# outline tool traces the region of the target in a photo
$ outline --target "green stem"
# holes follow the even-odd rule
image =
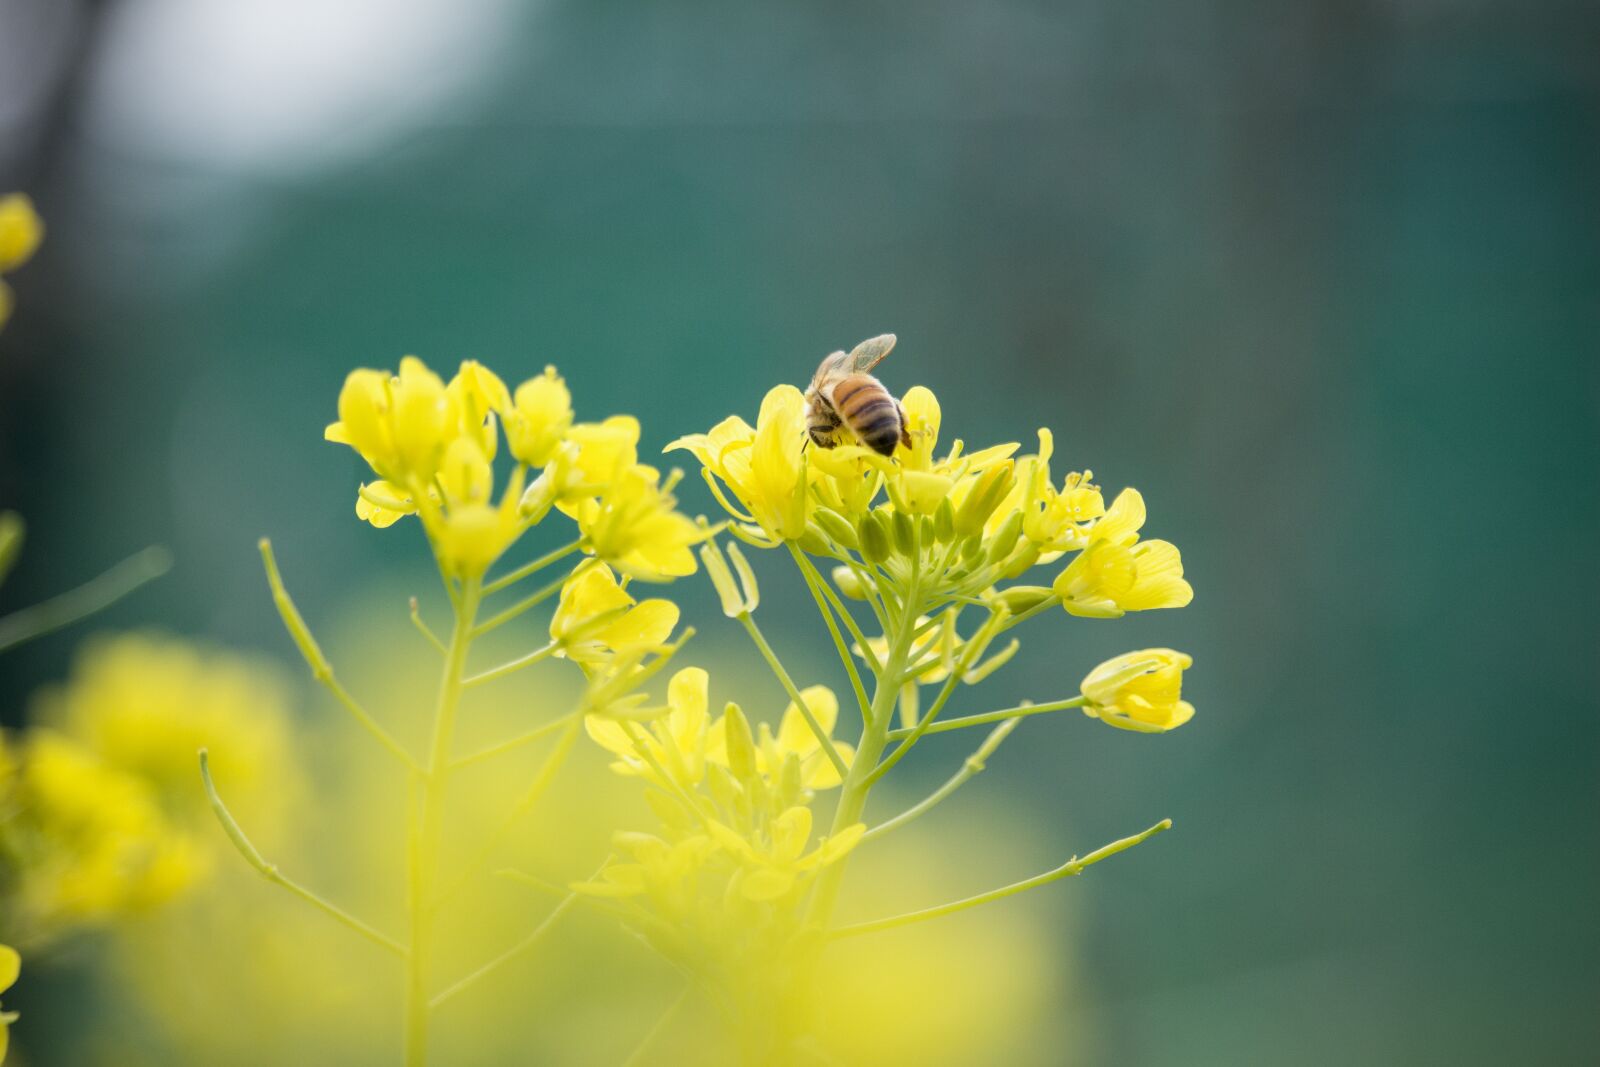
[[[172,565],[171,553],[159,546],[152,546],[139,552],[78,587],[35,605],[19,610],[0,620],[0,651],[4,651],[57,630],[104,609],[150,581],[166,573]]]
[[[411,1067],[426,1064],[430,1002],[427,990],[436,904],[433,884],[438,858],[451,747],[463,685],[465,662],[475,632],[474,627],[482,593],[479,579],[468,579],[462,583],[435,712],[426,774],[421,778],[421,819],[412,821],[414,858],[411,868],[409,892],[411,916],[410,947],[407,972],[405,1062]]]
[[[282,579],[270,541],[262,537],[258,545],[274,602],[285,626],[316,681],[328,689],[353,718],[385,748],[414,772],[421,772],[422,768],[415,758],[362,707],[336,678],[333,669],[289,594]]]
[[[200,771],[209,802],[226,835],[244,858],[263,877],[316,907],[365,938],[403,957],[407,955],[407,948],[282,874],[277,865],[265,860],[238,824],[219,796],[210,773],[208,751],[202,747],[198,752]]]
[[[516,944],[435,995],[429,1003],[429,1008],[435,1008],[512,960],[535,945],[573,905],[577,898],[577,893],[568,893],[548,916],[531,932]]]
[[[936,734],[996,722],[1019,719],[1028,716],[1081,707],[1088,703],[1087,698],[1081,696],[1039,705],[1028,704],[975,715],[940,721],[929,725],[921,734]],[[909,737],[916,732],[915,728],[891,730],[889,736],[892,741]]]
[[[739,614],[738,619],[742,623],[784,689],[817,739],[822,750],[842,778],[848,778],[849,769],[835,747],[831,737],[822,727],[803,699],[798,689],[755,623],[749,612]],[[880,679],[879,690],[883,687]],[[857,763],[861,759],[858,752]]]
[[[663,1012],[624,1062],[623,1067],[638,1067],[645,1062],[646,1056],[660,1037],[668,1028],[690,998],[693,986],[688,986]]]
[[[1132,847],[1171,827],[1169,818],[1140,833],[1111,843],[1081,858],[1075,857],[1059,867],[1047,872],[1001,888],[943,905],[890,917],[839,927],[829,932],[829,938],[838,939],[876,932],[940,917],[1017,894],[1068,877],[1078,875],[1086,868],[1108,857]]]
[[[561,591],[565,583],[577,575],[585,564],[581,563],[568,574],[549,583],[511,607],[493,616],[476,627],[471,633],[471,637],[476,638],[484,635],[512,620]],[[464,594],[462,600],[464,605],[466,599]]]
[[[792,542],[786,542],[807,584],[819,612],[823,618],[848,676],[861,713],[865,717],[870,707],[861,679],[855,665],[853,656],[841,634],[828,601],[816,584],[820,580],[799,548]],[[859,645],[864,651],[867,647],[863,640]]]
[[[580,713],[575,711],[509,739],[478,750],[451,762],[449,770],[454,771],[467,766],[508,752],[540,739],[570,723]],[[471,685],[471,678],[464,684]]]
[[[581,548],[583,541],[579,539],[550,552],[494,580],[487,582],[483,587],[482,592],[484,596],[492,595],[535,573],[542,568],[560,560]]]
[[[935,791],[922,801],[898,815],[870,829],[861,839],[861,844],[903,826],[931,810],[985,768],[987,760],[1005,739],[1020,723],[1020,719],[1010,718],[1002,722],[964,762],[960,770]]]

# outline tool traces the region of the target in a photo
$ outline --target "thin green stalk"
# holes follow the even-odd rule
[[[922,731],[923,735],[941,733],[995,722],[1020,719],[1028,716],[1073,708],[1083,707],[1088,701],[1085,697],[1081,696],[1044,704],[1027,704],[980,714],[939,721],[932,724]],[[889,736],[892,741],[909,737],[917,731],[913,728],[891,730]]]
[[[490,596],[522,580],[547,566],[564,558],[582,547],[583,542],[581,538],[554,550],[498,578],[484,584],[482,592],[485,597]]]
[[[839,656],[848,676],[861,713],[864,719],[870,706],[866,693],[854,662],[854,657],[844,640],[833,616],[832,610],[826,598],[818,588],[818,581],[800,549],[792,542],[786,542],[810,590],[815,603],[835,644]],[[863,642],[860,647],[867,649]]]
[[[450,768],[452,772],[467,766],[511,751],[538,740],[568,724],[581,713],[575,711],[507,740],[485,747],[451,762]]]
[[[686,986],[682,992],[663,1012],[624,1062],[622,1067],[638,1067],[645,1062],[646,1056],[660,1037],[668,1028],[690,998],[693,986]]]
[[[539,925],[519,942],[435,995],[429,1003],[429,1008],[436,1008],[447,1000],[463,991],[537,944],[571,907],[579,894],[569,893]]]
[[[863,843],[905,825],[930,811],[985,768],[987,760],[1005,739],[1020,723],[1020,719],[1012,718],[1004,721],[992,731],[975,752],[968,756],[957,773],[922,801],[898,815],[868,830],[861,839]]]
[[[962,648],[962,654],[946,680],[939,694],[918,723],[904,737],[894,751],[869,773],[866,780],[869,787],[880,779],[902,759],[930,727],[981,650],[988,645],[983,627]],[[992,626],[994,616],[986,626]]]
[[[442,655],[447,653],[445,645],[433,632],[421,618],[418,599],[414,596],[409,599],[409,610],[410,618],[413,624],[436,650]]]
[[[566,729],[545,759],[528,790],[502,821],[500,825],[476,854],[463,868],[454,881],[437,897],[436,904],[453,899],[492,858],[513,826],[535,805],[552,783],[557,772],[575,743],[582,720],[582,715],[575,715],[566,720]]]
[[[1064,878],[1078,875],[1086,868],[1108,857],[1139,844],[1172,826],[1171,819],[1166,819],[1140,833],[1111,843],[1081,858],[1075,857],[1055,869],[1001,888],[943,905],[881,919],[842,926],[829,932],[829,938],[838,939],[886,930],[944,916],[1017,894]]]
[[[209,802],[226,835],[252,868],[269,881],[283,888],[321,910],[337,921],[376,944],[402,957],[408,956],[405,947],[284,875],[276,865],[264,859],[244,832],[220,798],[210,773],[208,750],[202,747],[198,752],[200,771]]]
[[[531,652],[495,667],[466,678],[462,684],[466,687],[472,687],[495,680],[542,661],[555,653],[560,647],[559,643],[551,642]]]
[[[801,696],[799,691],[755,623],[749,612],[739,614],[738,619],[742,623],[784,689],[817,739],[822,750],[842,778],[847,777],[849,769],[835,747],[831,737],[821,726]],[[879,688],[883,685],[880,679]]]
[[[847,628],[861,650],[861,655],[874,675],[882,672],[882,665],[870,646],[864,634],[845,605],[829,583],[806,555],[791,543],[790,547],[814,588],[820,591]]]
[[[405,1056],[409,1067],[419,1067],[426,1062],[430,1005],[428,991],[435,909],[433,886],[441,837],[450,752],[463,685],[465,662],[475,631],[474,626],[482,591],[478,579],[468,579],[462,583],[435,712],[427,769],[421,783],[420,825],[415,826],[415,860],[410,875],[411,926],[407,976]]]
[[[57,630],[104,609],[170,569],[172,564],[171,554],[163,547],[151,546],[122,561],[76,588],[35,605],[21,609],[0,620],[0,651],[4,651]]]
[[[258,544],[275,605],[286,628],[308,666],[315,680],[329,690],[344,708],[386,749],[415,773],[423,770],[418,761],[361,706],[336,678],[333,669],[287,591],[276,562],[270,540],[262,538]]]
[[[470,635],[474,638],[481,637],[502,625],[518,617],[527,611],[560,592],[565,583],[578,574],[588,561],[584,561],[566,575],[549,583],[511,607],[493,616],[476,627]]]

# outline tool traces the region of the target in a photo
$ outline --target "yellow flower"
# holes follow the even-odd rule
[[[35,252],[43,237],[43,225],[29,197],[19,192],[0,196],[0,272],[9,272],[24,264]]]
[[[591,739],[619,758],[610,765],[617,774],[642,777],[665,788],[694,789],[704,778],[710,732],[708,709],[709,674],[701,668],[690,667],[678,671],[668,684],[668,712],[647,726],[590,715],[585,718],[585,727]]]
[[[543,375],[530,379],[517,387],[511,409],[506,415],[506,432],[510,451],[519,461],[533,467],[543,467],[547,465],[572,424],[573,416],[570,392],[554,366],[547,366]]]
[[[1138,532],[1145,520],[1145,505],[1137,489],[1125,489],[1090,530],[1088,546],[1054,579],[1053,588],[1070,614],[1086,617],[1111,618],[1132,611],[1185,606],[1192,601],[1192,587],[1184,579],[1179,549],[1162,539],[1138,543]]]
[[[32,256],[42,238],[43,228],[30,199],[22,193],[0,196],[0,272],[8,272],[20,266]],[[9,316],[12,303],[11,289],[0,280],[0,326],[4,325]]]
[[[766,722],[759,725],[755,752],[756,770],[771,783],[777,780],[787,759],[792,755],[799,762],[802,784],[809,789],[830,789],[841,784],[840,776],[796,704],[792,700],[786,708],[775,736]],[[825,686],[815,685],[800,692],[806,706],[847,767],[853,761],[854,747],[848,743],[831,738],[838,716],[838,701],[834,693]],[[725,766],[728,764],[725,718],[712,727],[710,759]]]
[[[462,362],[456,375],[446,388],[451,408],[459,419],[458,432],[473,441],[486,458],[493,461],[497,450],[496,414],[504,416],[511,406],[510,396],[503,382],[491,371],[475,360]]]
[[[683,448],[692,452],[706,471],[729,488],[745,510],[736,509],[711,483],[725,509],[738,520],[756,522],[771,540],[795,540],[805,533],[807,507],[805,443],[805,404],[801,391],[789,385],[779,385],[765,394],[754,430],[737,416],[724,420],[709,433],[686,436],[668,444],[666,451]]]
[[[82,646],[66,684],[44,690],[37,699],[32,716],[93,753],[107,765],[153,786],[166,815],[198,827],[210,841],[213,817],[202,793],[196,790],[195,752],[205,746],[211,750],[213,767],[229,782],[231,801],[257,837],[269,841],[279,837],[298,789],[287,692],[281,679],[267,665],[219,650],[208,650],[177,638],[149,632],[93,637]]]
[[[613,840],[618,849],[631,854],[634,862],[612,863],[605,868],[598,879],[574,884],[571,889],[591,896],[613,898],[625,898],[649,894],[660,898],[671,912],[686,911],[684,899],[715,847],[706,835],[695,835],[670,843],[653,835],[641,833],[618,833]]]
[[[714,819],[708,825],[712,838],[744,865],[745,869],[737,881],[740,894],[749,901],[771,901],[789,894],[805,876],[841,859],[859,842],[866,829],[865,824],[857,823],[822,841],[809,854],[805,850],[812,832],[813,817],[809,808],[797,805],[785,810],[767,826],[765,834],[753,837],[742,835]]]
[[[51,730],[30,730],[23,752],[17,786],[23,822],[6,826],[7,835],[21,835],[23,854],[19,895],[21,910],[42,938],[74,923],[101,923],[162,904],[191,886],[208,868],[208,857],[190,836],[176,829],[162,814],[155,791],[147,781],[109,766],[85,747]]]
[[[444,509],[431,508],[421,513],[442,564],[448,572],[463,577],[481,577],[525,529],[519,506],[522,493],[520,468],[513,476],[498,505],[474,500],[460,504],[452,504]]]
[[[417,358],[409,355],[402,360],[396,377],[377,370],[359,369],[350,373],[339,397],[339,420],[326,428],[325,437],[330,441],[350,445],[385,479],[403,484],[426,484],[433,476],[448,444],[460,431],[460,412],[442,381]]]
[[[593,554],[633,576],[648,581],[662,581],[696,572],[696,562],[690,547],[704,539],[704,531],[687,517],[675,511],[676,499],[670,491],[676,476],[664,486],[659,483],[659,472],[648,466],[636,464],[615,471],[599,497],[583,503],[575,516]]]
[[[1193,663],[1190,656],[1170,649],[1159,648],[1130,652],[1100,664],[1082,681],[1081,692],[1090,703],[1084,707],[1085,714],[1122,729],[1152,733],[1170,730],[1187,722],[1194,714],[1193,706],[1180,698],[1182,674]]]
[[[0,944],[0,993],[7,992],[16,982],[20,975],[21,957],[15,949],[7,945]],[[9,1048],[9,1027],[19,1016],[17,1012],[0,1012],[0,1063],[4,1062]]]
[[[558,606],[552,617],[549,628],[551,638],[562,646],[557,654],[581,663],[604,662],[617,651],[640,646],[657,646],[666,642],[679,619],[679,607],[663,598],[638,602],[618,583],[611,569],[602,563],[587,567],[563,586]]]
[[[636,466],[640,426],[633,416],[612,416],[599,423],[583,423],[572,426],[565,439],[576,446],[569,493],[592,496],[601,493],[621,471]]]

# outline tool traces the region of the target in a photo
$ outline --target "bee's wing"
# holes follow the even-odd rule
[[[824,358],[813,377],[813,387],[819,388],[832,380],[843,377],[850,373],[849,366],[850,355],[842,351],[837,351]]]
[[[847,366],[850,373],[866,373],[889,354],[897,340],[895,334],[883,334],[860,343],[849,353]]]

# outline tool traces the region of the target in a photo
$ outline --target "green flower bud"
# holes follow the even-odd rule
[[[880,521],[881,511],[874,511],[863,518],[859,527],[860,550],[862,557],[873,564],[882,563],[889,557],[891,550],[889,533],[884,522]]]
[[[947,544],[954,540],[955,534],[954,511],[947,496],[941,503],[934,516],[934,534],[938,542]]]
[[[989,518],[1015,486],[1014,465],[1010,461],[985,470],[968,494],[955,517],[956,532],[965,535],[981,532]]]
[[[820,508],[812,517],[821,530],[836,543],[848,549],[856,550],[859,546],[859,540],[855,529],[847,519],[830,509]]]
[[[1019,585],[1002,590],[995,598],[1005,606],[1013,616],[1033,608],[1056,595],[1050,587]]]
[[[903,512],[894,512],[893,517],[893,538],[896,550],[902,555],[908,558],[917,555],[917,543],[915,526],[911,516]]]
[[[1006,560],[1001,569],[1001,574],[1006,578],[1014,578],[1018,577],[1033,567],[1038,561],[1040,554],[1039,546],[1030,541],[1024,543]]]
[[[748,784],[756,778],[756,758],[754,744],[748,721],[737,704],[729,703],[726,707],[724,715],[724,726],[728,766],[734,777],[742,783]]]
[[[1019,511],[1011,514],[990,541],[988,558],[993,562],[999,562],[1008,558],[1015,547],[1022,531],[1023,514]]]
[[[832,572],[832,579],[841,594],[849,599],[864,600],[868,599],[868,591],[854,570],[846,566],[838,566]]]

